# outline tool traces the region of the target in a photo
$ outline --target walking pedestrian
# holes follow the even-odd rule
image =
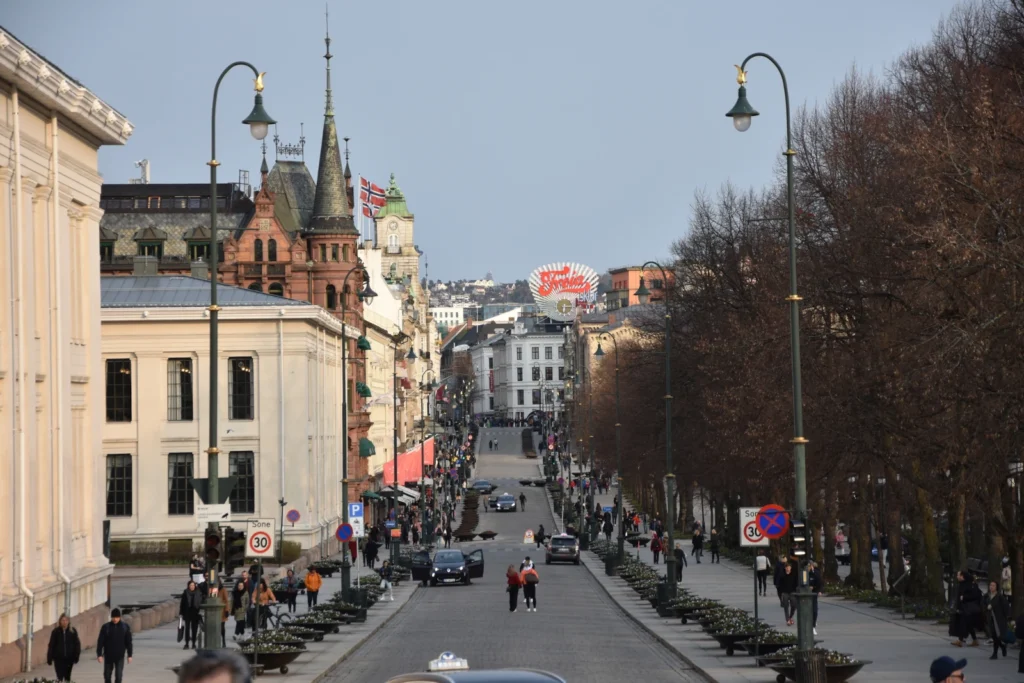
[[[785,571],[785,567],[787,563],[787,559],[785,555],[780,555],[774,567],[773,578],[773,583],[776,587],[778,599],[781,607],[785,608],[785,603],[782,592],[781,583]]]
[[[703,552],[703,544],[704,538],[702,533],[699,529],[694,531],[692,537],[693,553],[696,557],[696,563],[701,563],[701,559]]]
[[[189,649],[191,643],[193,650],[198,647],[197,637],[199,625],[202,618],[201,608],[203,600],[203,596],[195,581],[190,580],[180,598],[179,611],[179,616],[184,626],[184,644],[183,649]]]
[[[651,550],[653,554],[653,564],[659,564],[659,556],[662,550],[662,545],[659,537],[656,531],[654,531],[652,537],[650,544]]]
[[[307,598],[307,605],[310,611],[312,611],[312,607],[317,605],[318,593],[322,585],[322,579],[315,566],[311,566],[308,571],[304,579],[304,583],[306,588]]]
[[[680,544],[677,542],[673,551],[673,554],[676,560],[676,565],[675,569],[677,582],[682,581],[683,567],[686,563],[686,557],[685,552]]]
[[[519,590],[521,583],[521,579],[519,574],[515,569],[513,565],[509,565],[506,573],[507,581],[507,591],[509,595],[509,611],[514,613],[517,609],[517,605]]]
[[[792,564],[787,562],[784,567],[779,586],[782,604],[787,624],[792,626],[794,622],[793,618],[796,610],[796,603],[794,595],[797,589],[798,583],[798,577],[794,569]]]
[[[236,584],[231,597],[231,610],[235,619],[235,627],[234,636],[240,636],[244,634],[246,620],[250,603],[250,597],[243,580],[239,580]]]
[[[288,613],[294,612],[298,609],[296,605],[298,590],[298,582],[293,569],[289,568],[284,579],[284,597]]]
[[[526,497],[524,493],[521,493],[519,497],[520,507],[519,506],[519,511],[525,511]]]
[[[453,534],[450,524],[445,527],[444,533],[443,535],[445,548],[450,548]]]
[[[539,582],[539,576],[532,562],[527,567],[522,570],[520,576],[525,598],[526,610],[536,612],[537,603],[536,596],[537,586]]]
[[[991,581],[983,602],[986,621],[986,627],[993,641],[993,651],[990,659],[997,659],[997,653],[1001,648],[1003,657],[1007,657],[1007,646],[1010,636],[1008,625],[1010,612],[1010,608],[1006,598],[999,589],[999,584],[995,581]]]
[[[757,580],[757,586],[761,596],[766,596],[767,577],[769,570],[769,558],[764,555],[763,549],[758,549],[755,561],[755,569]]]
[[[380,589],[384,589],[386,597],[382,597],[381,599],[387,599],[390,601],[394,601],[392,583],[393,575],[393,571],[389,560],[385,560],[382,565],[382,566],[378,573],[381,577]]]
[[[259,609],[259,629],[265,629],[267,621],[269,605],[278,602],[277,598],[264,579],[261,578],[258,585],[257,596],[257,605]]]
[[[111,620],[102,626],[98,637],[96,649],[97,661],[104,665],[104,683],[111,683],[112,673],[114,678],[114,683],[122,683],[125,655],[130,665],[133,653],[131,628],[121,620],[121,611],[115,607],[111,612]]]
[[[535,535],[536,547],[539,548],[543,545],[546,534],[543,524],[540,524]]]
[[[221,645],[226,648],[226,623],[231,613],[230,606],[230,597],[222,581],[218,579],[216,589],[216,598],[221,604],[220,635],[221,633]]]
[[[971,647],[976,647],[980,645],[977,638],[976,628],[978,619],[982,611],[981,607],[982,595],[971,572],[957,572],[958,586],[955,601],[955,634],[957,639],[951,642],[955,646],[962,647],[968,634],[972,637]]]
[[[709,539],[709,548],[711,555],[711,563],[720,563],[719,549],[720,545],[720,539],[716,529],[712,529],[710,538]]]
[[[807,578],[808,582],[808,586],[812,594],[812,629],[813,635],[817,635],[816,627],[818,616],[818,608],[819,598],[822,594],[824,589],[824,583],[821,571],[814,560],[808,560],[808,573]]]
[[[47,664],[55,667],[56,681],[72,681],[72,667],[78,663],[81,651],[81,643],[77,631],[71,626],[69,618],[66,613],[60,616],[57,626],[51,633],[47,651]]]

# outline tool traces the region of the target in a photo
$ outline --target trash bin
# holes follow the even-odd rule
[[[610,553],[605,556],[604,565],[605,563],[605,573],[609,576],[615,576],[618,572],[618,558],[617,553]]]
[[[656,586],[656,594],[659,605],[665,605],[674,597],[671,593],[669,584],[665,581],[661,581]]]
[[[582,533],[579,537],[580,550],[583,551],[589,550],[590,542],[590,538],[588,534]]]
[[[795,680],[805,683],[826,683],[826,651],[819,649],[798,650],[794,653],[795,675]]]

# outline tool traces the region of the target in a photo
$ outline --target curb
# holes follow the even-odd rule
[[[351,648],[324,671],[312,679],[312,683],[319,683],[339,668],[345,662],[351,657],[353,653],[369,640],[373,636],[381,630],[405,608],[416,596],[420,594],[419,590],[421,586],[417,585],[410,597],[390,615],[362,638],[355,643]]]

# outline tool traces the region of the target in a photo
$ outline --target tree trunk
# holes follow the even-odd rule
[[[886,493],[884,485],[877,485],[873,476],[871,486],[875,496],[877,506],[875,515],[876,529],[876,538],[877,558],[879,574],[879,590],[883,593],[888,593],[885,564],[887,551],[883,549],[882,539],[888,530],[886,505],[887,507]],[[891,539],[887,539],[887,546],[891,544]]]
[[[965,519],[966,513],[964,495],[957,490],[952,495],[948,513],[950,545],[950,564],[954,574],[958,571],[966,569],[967,559],[967,549],[965,539]]]
[[[938,604],[944,603],[946,599],[938,537],[934,520],[933,509],[929,502],[927,492],[922,488],[916,487],[916,506],[914,506],[915,547],[909,580],[908,595],[929,600]]]
[[[900,489],[895,474],[892,470],[887,470],[886,511],[886,528],[890,531],[889,535],[888,580],[891,594],[895,594],[897,590],[894,586],[905,573],[903,546],[901,503],[899,497]],[[906,592],[905,580],[898,590],[900,592]]]
[[[868,502],[865,496],[866,491],[859,476],[856,487],[850,494],[855,497],[851,504],[851,523],[848,528],[848,540],[850,547],[850,573],[846,580],[847,585],[865,589],[873,588],[874,584],[871,566]]]
[[[824,581],[839,581],[838,568],[838,563],[835,552],[835,532],[837,521],[836,516],[838,500],[835,494],[827,482],[826,495],[826,500],[823,506],[824,512],[824,561],[823,566],[824,570],[823,577]]]

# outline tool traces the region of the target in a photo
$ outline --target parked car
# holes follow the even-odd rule
[[[578,565],[580,562],[580,551],[578,539],[574,536],[567,534],[558,534],[551,537],[545,545],[545,563],[548,564],[559,561],[570,561]]]

